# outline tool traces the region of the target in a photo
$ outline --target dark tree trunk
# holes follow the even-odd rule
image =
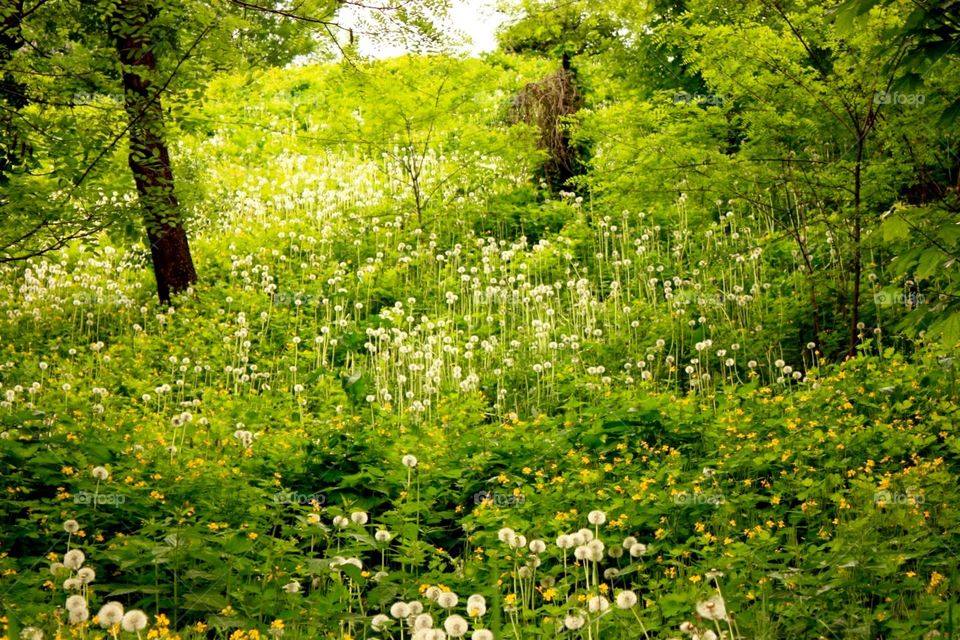
[[[183,291],[196,282],[197,278],[181,213],[174,189],[174,178],[164,134],[164,122],[159,90],[153,83],[156,71],[156,61],[149,32],[150,6],[143,0],[126,0],[119,3],[113,17],[113,29],[117,51],[121,62],[126,111],[130,120],[129,139],[130,145],[129,162],[143,210],[159,297],[162,302],[169,302],[171,294]]]
[[[23,12],[23,0],[4,0],[0,5],[0,63],[5,63],[9,61],[13,53],[24,44],[21,31],[21,23]],[[8,74],[4,74],[5,79]]]
[[[21,84],[15,81],[9,73],[0,72],[0,103],[8,107],[0,111],[0,135],[6,144],[0,151],[0,184],[4,183],[6,173],[22,164],[29,152],[25,142],[19,136],[11,114],[27,105],[26,88]],[[24,44],[21,28],[23,12],[23,0],[0,0],[0,68],[4,67],[13,56],[14,52]]]

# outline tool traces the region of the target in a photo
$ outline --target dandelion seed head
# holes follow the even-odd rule
[[[606,515],[603,511],[597,510],[593,510],[588,515],[588,522],[593,525],[598,526],[604,524],[606,521]]]
[[[123,630],[129,633],[136,633],[142,630],[147,626],[148,620],[146,615],[143,611],[134,609],[136,610],[131,610],[124,614],[121,623]]]
[[[585,618],[581,615],[578,615],[569,615],[564,618],[564,626],[569,630],[574,631],[578,630],[584,626],[585,622]]]
[[[20,636],[21,640],[43,640],[44,635],[42,631],[35,627],[29,626],[21,629]]]
[[[387,626],[391,621],[388,615],[382,614],[375,614],[371,620],[371,628],[375,631],[380,632],[385,630]]]
[[[635,592],[628,590],[624,590],[617,595],[616,602],[618,608],[626,610],[626,609],[630,609],[637,604],[638,598]]]
[[[84,606],[69,611],[69,622],[72,624],[79,624],[88,620],[89,618],[89,611],[85,604]]]
[[[439,594],[436,601],[441,608],[448,609],[455,607],[458,601],[458,596],[454,592],[446,591]]]
[[[467,632],[469,628],[467,621],[462,617],[458,615],[450,615],[444,622],[444,628],[449,636],[455,638],[463,637]]]
[[[416,631],[433,628],[434,622],[432,616],[426,613],[420,613],[414,617],[412,628]]]
[[[103,605],[99,611],[97,617],[102,628],[109,628],[116,624],[120,624],[124,616],[124,612],[122,604],[114,600]]]
[[[81,550],[73,549],[64,554],[63,564],[69,569],[76,571],[82,566],[85,560],[85,556]]]
[[[66,600],[65,606],[68,611],[72,611],[78,608],[86,608],[87,606],[86,601],[83,596],[75,594],[68,597]]]

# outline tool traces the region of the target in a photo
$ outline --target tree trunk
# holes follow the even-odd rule
[[[171,294],[186,290],[197,278],[181,213],[174,189],[174,178],[164,134],[164,121],[159,89],[155,87],[156,62],[149,30],[151,8],[145,0],[126,0],[120,2],[111,18],[116,48],[121,62],[126,111],[130,119],[129,140],[130,148],[128,162],[133,175],[143,211],[159,298],[164,303],[169,302]]]
[[[0,113],[0,135],[5,143],[4,147],[0,150],[0,184],[4,183],[8,171],[21,165],[28,152],[26,144],[18,135],[13,114],[27,105],[26,88],[14,80],[10,74],[0,71],[0,104],[7,106]],[[24,43],[21,28],[23,9],[23,0],[0,0],[0,70],[8,63],[15,53]]]
[[[0,63],[5,63],[9,61],[13,53],[23,45],[23,40],[21,32],[21,23],[23,11],[23,0],[5,0],[0,6]]]

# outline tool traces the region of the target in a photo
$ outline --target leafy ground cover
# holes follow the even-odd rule
[[[218,79],[202,108],[183,118],[178,163],[208,192],[183,196],[193,208],[194,252],[206,276],[168,307],[154,303],[145,250],[117,233],[0,271],[0,521],[0,622],[6,637],[105,638],[577,638],[935,638],[958,634],[957,363],[955,349],[920,332],[895,332],[906,311],[883,304],[884,278],[870,279],[856,358],[839,358],[840,335],[810,341],[801,258],[762,210],[742,200],[707,202],[682,194],[653,210],[613,208],[610,201],[551,191],[529,178],[536,161],[529,126],[504,124],[504,101],[542,68],[504,55],[498,63],[436,61],[430,75],[395,60],[379,69],[393,78],[409,75],[434,101],[398,100],[376,113],[357,109],[387,92],[355,84],[340,66]],[[436,144],[403,147],[383,131],[408,123],[439,132]],[[448,74],[457,75],[456,91],[444,93]]]

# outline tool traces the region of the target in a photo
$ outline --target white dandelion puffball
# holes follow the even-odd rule
[[[368,521],[369,518],[367,512],[358,511],[350,514],[350,520],[354,523],[360,525],[365,525]]]
[[[384,631],[387,625],[391,622],[390,617],[384,614],[378,614],[372,617],[371,624],[371,628],[375,631],[379,632]]]
[[[391,606],[390,611],[390,615],[397,619],[401,619],[406,618],[410,615],[410,609],[408,604],[404,602],[396,602]]]
[[[610,606],[609,602],[605,597],[597,595],[588,600],[588,610],[592,613],[602,613],[608,610]]]
[[[632,557],[639,557],[645,554],[647,550],[647,546],[641,543],[636,543],[631,546],[629,550]]]
[[[593,561],[598,562],[602,561],[605,548],[603,542],[597,539],[591,541],[586,545],[590,550],[590,557]]]
[[[42,631],[35,627],[26,627],[21,630],[20,635],[21,640],[43,640],[44,635]]]
[[[89,619],[89,612],[87,607],[83,606],[70,611],[69,614],[69,622],[72,624],[78,624],[84,622]]]
[[[487,610],[485,598],[479,594],[474,594],[469,597],[467,601],[467,606],[466,606],[468,615],[472,617],[479,617],[484,616]]]
[[[497,535],[500,542],[509,543],[516,535],[515,531],[508,527],[504,527],[499,530]]]
[[[402,464],[407,467],[411,469],[415,468],[418,464],[418,460],[413,454],[407,454],[402,457]]]
[[[565,550],[571,548],[573,545],[571,538],[567,534],[563,534],[558,536],[556,542],[556,546],[561,549]]]
[[[76,571],[83,565],[85,558],[83,552],[77,549],[73,549],[66,553],[63,560],[64,565],[69,569]]]
[[[444,628],[449,636],[455,638],[463,637],[467,632],[469,627],[467,621],[462,617],[458,615],[452,615],[444,621]]]
[[[82,567],[77,573],[77,579],[83,584],[89,584],[93,582],[96,576],[95,572],[92,568],[86,567]]]
[[[422,613],[424,609],[423,604],[417,600],[406,602],[410,610],[410,615],[414,616],[418,615]]]
[[[431,586],[426,590],[425,594],[428,599],[432,601],[436,601],[439,596],[442,592],[437,586]]]
[[[437,603],[441,609],[452,609],[458,604],[456,603],[460,600],[453,591],[443,591],[437,597]]]
[[[453,592],[446,591],[439,594],[436,601],[441,608],[448,609],[455,607],[458,601],[458,596]]]
[[[582,539],[584,544],[589,542],[594,539],[594,534],[592,530],[587,528],[581,528],[577,533]]]
[[[606,515],[603,511],[595,510],[588,513],[588,522],[595,526],[603,525],[606,521]]]
[[[476,629],[472,635],[471,640],[494,640],[494,636],[492,632],[486,629]]]
[[[716,595],[705,601],[697,603],[696,608],[697,612],[703,619],[723,621],[727,620],[727,615],[723,598],[719,595]]]
[[[86,608],[86,601],[82,596],[78,595],[72,595],[67,598],[65,606],[68,611],[72,611],[79,608]]]
[[[64,564],[60,562],[53,562],[50,566],[49,570],[52,575],[56,576],[62,572],[68,571]]]
[[[71,519],[64,522],[63,525],[64,531],[70,534],[76,533],[79,529],[79,525],[77,521],[73,519]]]
[[[616,600],[617,607],[625,610],[630,609],[637,604],[638,598],[635,592],[628,590],[618,593]]]
[[[97,615],[101,628],[109,628],[116,624],[120,624],[124,615],[124,611],[121,603],[113,601],[103,605]]]
[[[564,620],[564,626],[569,630],[575,631],[583,627],[585,623],[585,617],[578,615],[567,615]]]
[[[532,553],[537,554],[543,553],[546,549],[546,545],[544,541],[540,540],[532,540],[529,544],[529,548]]]
[[[350,521],[349,519],[340,515],[338,515],[333,518],[332,522],[335,527],[340,528],[345,528],[349,525]]]
[[[146,615],[143,611],[134,609],[127,612],[123,617],[121,623],[123,630],[132,633],[137,633],[142,630],[147,626],[148,620]]]
[[[97,466],[93,468],[92,474],[94,478],[101,481],[106,481],[109,477],[109,471],[105,467],[101,466]]]
[[[417,631],[425,629],[432,629],[434,622],[432,616],[426,613],[420,613],[414,618],[413,625],[413,629]]]
[[[392,538],[392,534],[389,531],[381,529],[381,530],[376,531],[375,536],[376,541],[383,543],[388,541]]]
[[[63,582],[63,589],[66,591],[78,590],[82,588],[82,584],[79,579],[75,578],[69,578]]]

